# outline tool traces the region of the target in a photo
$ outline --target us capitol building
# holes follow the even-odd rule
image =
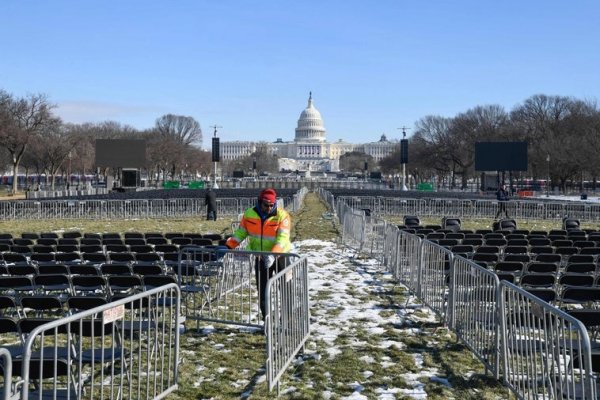
[[[295,137],[293,142],[284,142],[281,138],[273,142],[261,142],[239,141],[221,142],[220,147],[221,160],[226,161],[248,156],[255,152],[258,146],[266,146],[268,152],[279,157],[279,169],[307,171],[335,172],[339,170],[339,158],[345,153],[354,151],[364,153],[371,156],[378,162],[385,157],[391,154],[398,145],[399,141],[388,141],[385,135],[382,135],[380,141],[362,144],[348,143],[342,140],[331,144],[326,141],[326,130],[320,113],[314,106],[311,92],[309,96],[307,107],[301,112],[295,131]]]

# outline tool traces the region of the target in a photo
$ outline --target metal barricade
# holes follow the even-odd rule
[[[29,323],[37,324],[28,336],[24,346],[23,358],[13,361],[13,377],[16,373],[23,379],[16,385],[22,399],[35,398],[110,399],[160,399],[177,389],[179,357],[180,293],[176,284],[172,283],[124,298],[105,305],[54,320],[30,319]]]
[[[544,219],[550,219],[559,220],[563,218],[565,216],[564,205],[560,203],[546,203],[545,206],[545,212]]]
[[[362,251],[365,241],[366,221],[364,212],[352,209],[347,209],[342,216],[342,241],[344,245],[353,249],[359,252]]]
[[[459,215],[460,205],[460,201],[457,199],[443,199],[435,198],[429,200],[427,212],[422,215],[429,216],[448,216]]]
[[[493,375],[497,379],[499,378],[500,348],[497,293],[499,289],[499,280],[496,274],[463,257],[454,256],[450,277],[450,291],[451,295],[449,315],[449,326]]]
[[[2,399],[4,400],[8,400],[16,397],[16,393],[13,391],[12,378],[12,360],[10,351],[5,348],[0,348],[0,354],[1,366],[3,382],[4,388],[3,386]]]
[[[386,225],[386,221],[380,218],[365,216],[365,238],[366,244],[363,248],[369,252],[369,256],[378,260],[381,262],[381,257],[383,256],[384,246],[384,237]]]
[[[186,246],[180,250],[178,266],[178,279],[182,294],[183,313],[188,319],[198,321],[208,321],[259,328],[263,327],[264,323],[261,314],[261,298],[257,283],[265,278],[264,274],[268,273],[265,269],[257,267],[258,257],[274,256],[275,260],[274,269],[279,270],[299,257],[297,254],[283,253],[256,252],[240,250],[222,250],[213,248],[194,246]]]
[[[586,328],[582,323],[568,314],[510,283],[503,280],[500,284],[499,305],[501,325],[503,354],[502,373],[506,385],[521,399],[596,399],[596,385],[592,370],[590,342]]]
[[[436,313],[445,324],[446,322],[449,291],[448,278],[453,258],[453,253],[449,249],[424,239],[421,243],[420,256],[420,267],[418,275],[418,288],[417,295],[422,299],[424,303]]]
[[[266,304],[265,329],[267,340],[267,360],[266,365],[268,386],[271,391],[276,385],[279,393],[279,380],[298,352],[302,350],[310,332],[310,321],[308,267],[307,256],[296,260],[269,280],[266,290]]]
[[[474,202],[473,213],[472,218],[493,218],[498,210],[498,202],[490,200],[477,200]]]
[[[396,257],[395,264],[392,268],[395,278],[400,282],[406,285],[411,292],[416,294],[418,291],[421,245],[422,239],[416,235],[400,230],[397,239],[397,248],[398,256]]]
[[[380,261],[382,265],[386,267],[387,271],[394,276],[396,272],[395,267],[397,264],[397,258],[400,254],[397,244],[398,244],[399,228],[395,225],[387,223],[385,227],[384,233],[382,238],[383,246],[382,256]]]

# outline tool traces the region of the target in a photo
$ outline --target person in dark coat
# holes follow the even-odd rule
[[[506,218],[510,218],[507,211],[506,205],[509,200],[509,197],[508,192],[506,189],[506,185],[501,185],[496,192],[496,196],[498,201],[498,210],[496,214],[495,219],[498,219],[501,214],[504,213],[506,217]]]
[[[205,204],[207,207],[207,220],[212,220],[216,221],[217,217],[217,208],[216,195],[215,191],[211,188],[209,188],[205,196]]]

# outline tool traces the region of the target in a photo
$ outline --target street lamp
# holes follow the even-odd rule
[[[546,197],[549,197],[550,181],[550,156],[548,152],[546,159],[547,165],[547,173],[546,192]]]

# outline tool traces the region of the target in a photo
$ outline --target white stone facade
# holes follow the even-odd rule
[[[280,169],[308,171],[339,171],[339,159],[341,155],[353,151],[359,151],[371,156],[377,162],[392,153],[399,144],[399,141],[390,141],[382,134],[380,141],[362,144],[354,144],[342,141],[331,143],[326,142],[326,130],[320,113],[314,106],[311,94],[310,93],[307,106],[301,113],[297,123],[294,141],[290,142],[285,142],[280,139],[271,143],[260,143],[266,145],[269,151],[280,158]],[[231,160],[248,156],[256,151],[259,142],[239,141],[220,142],[221,160]]]

